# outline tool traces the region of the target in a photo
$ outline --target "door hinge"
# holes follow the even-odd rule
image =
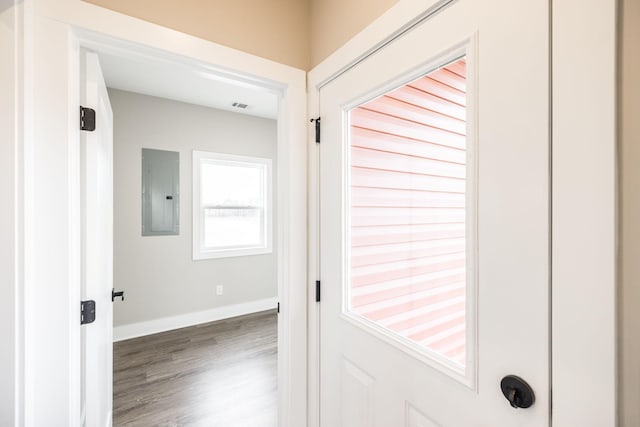
[[[85,301],[81,301],[81,316],[80,314],[81,325],[87,324],[91,323],[95,321],[95,306],[96,304],[94,300],[87,300]]]
[[[277,313],[280,313],[280,304],[278,301],[277,306]]]
[[[90,108],[80,106],[80,130],[91,131],[95,130],[96,123],[95,114],[95,110]]]
[[[316,287],[315,300],[316,302],[320,302],[321,300],[321,284],[320,280],[317,280],[316,283]]]
[[[114,302],[116,298],[120,297],[122,302],[123,300],[124,302],[124,291],[115,291],[115,288],[112,288],[112,292],[111,296],[112,302]]]
[[[318,117],[314,119],[310,119],[310,122],[315,122],[315,141],[316,143],[320,143],[320,125],[321,119],[322,118]]]

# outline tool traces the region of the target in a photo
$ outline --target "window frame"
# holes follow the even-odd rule
[[[272,159],[267,158],[194,150],[192,169],[193,175],[192,182],[193,190],[192,213],[193,220],[192,227],[193,260],[198,260],[257,255],[273,253],[273,190]],[[264,244],[257,246],[242,245],[217,248],[205,248],[204,243],[204,215],[205,209],[215,208],[214,205],[203,206],[202,200],[201,165],[206,162],[230,165],[237,164],[248,164],[263,167],[264,202],[262,208],[256,207],[264,211],[264,216],[262,221],[263,229]]]
[[[358,328],[390,344],[414,358],[458,381],[471,389],[475,389],[477,385],[478,339],[477,321],[478,285],[478,269],[477,264],[479,255],[478,216],[479,191],[478,184],[478,154],[477,105],[479,95],[477,91],[477,52],[475,36],[457,47],[430,60],[415,70],[371,91],[365,93],[342,106],[342,145],[343,157],[342,172],[343,176],[342,213],[343,253],[341,301],[341,318]],[[350,113],[356,108],[422,77],[463,57],[467,60],[467,73],[466,136],[467,140],[466,153],[465,217],[466,227],[465,247],[466,257],[466,300],[465,304],[466,322],[466,362],[463,367],[428,347],[422,346],[350,310],[351,266],[351,219],[350,215],[351,199],[351,128]]]

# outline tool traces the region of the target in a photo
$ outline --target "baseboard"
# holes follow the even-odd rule
[[[212,309],[180,315],[156,319],[114,327],[113,334],[113,341],[115,342],[157,333],[229,318],[277,308],[277,297],[238,304],[214,308]]]

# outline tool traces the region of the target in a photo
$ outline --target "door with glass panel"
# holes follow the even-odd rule
[[[320,424],[325,427],[395,427],[548,426],[550,417],[549,385],[549,58],[548,1],[515,2],[504,0],[458,0],[320,89],[322,140],[320,146],[320,270],[322,286],[320,346]]]

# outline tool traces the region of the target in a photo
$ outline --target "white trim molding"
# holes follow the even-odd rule
[[[78,107],[79,103],[79,48],[129,55],[148,55],[166,61],[178,62],[215,78],[228,79],[279,94],[277,183],[277,219],[278,299],[281,307],[278,324],[279,356],[278,360],[279,426],[302,426],[306,421],[307,362],[306,290],[297,284],[304,283],[306,276],[306,179],[305,108],[306,80],[304,71],[128,16],[79,0],[25,0],[24,93],[24,159],[20,166],[24,168],[25,184],[23,193],[25,208],[20,218],[24,223],[25,302],[17,302],[18,310],[25,310],[25,354],[23,358],[25,377],[22,386],[24,424],[30,426],[55,424],[75,427],[80,425],[80,328],[78,317],[80,294],[80,237],[78,225],[79,153]],[[23,106],[21,97],[16,105]],[[48,215],[39,215],[45,209]]]
[[[23,399],[21,394],[24,380],[23,359],[24,311],[21,305],[23,298],[23,269],[21,252],[23,245],[22,196],[23,174],[22,113],[21,108],[22,90],[23,2],[16,0],[4,1],[0,11],[0,58],[2,65],[0,72],[0,123],[0,190],[4,196],[3,206],[0,210],[0,281],[2,285],[3,298],[0,302],[0,338],[4,347],[0,355],[0,425],[13,426],[23,425],[22,410]]]
[[[114,328],[113,341],[116,342],[139,337],[196,325],[240,316],[275,309],[277,308],[277,297],[218,307],[206,310],[167,317],[134,323],[121,325]]]
[[[617,4],[615,0],[584,2],[577,0],[552,1],[552,285],[552,366],[553,426],[617,426],[616,371],[616,324],[617,172],[616,150]]]
[[[199,260],[264,254],[273,253],[273,193],[272,160],[267,158],[236,155],[205,151],[193,150],[192,157],[192,260]],[[202,169],[203,165],[216,165],[220,166],[256,169],[260,171],[262,183],[262,200],[260,204],[252,207],[260,209],[261,234],[262,238],[260,244],[231,246],[205,247],[205,215],[204,210],[208,208],[218,208],[218,206],[203,206],[202,195]],[[212,184],[219,186],[227,187],[231,184],[220,181]],[[238,210],[244,207],[237,207]]]

